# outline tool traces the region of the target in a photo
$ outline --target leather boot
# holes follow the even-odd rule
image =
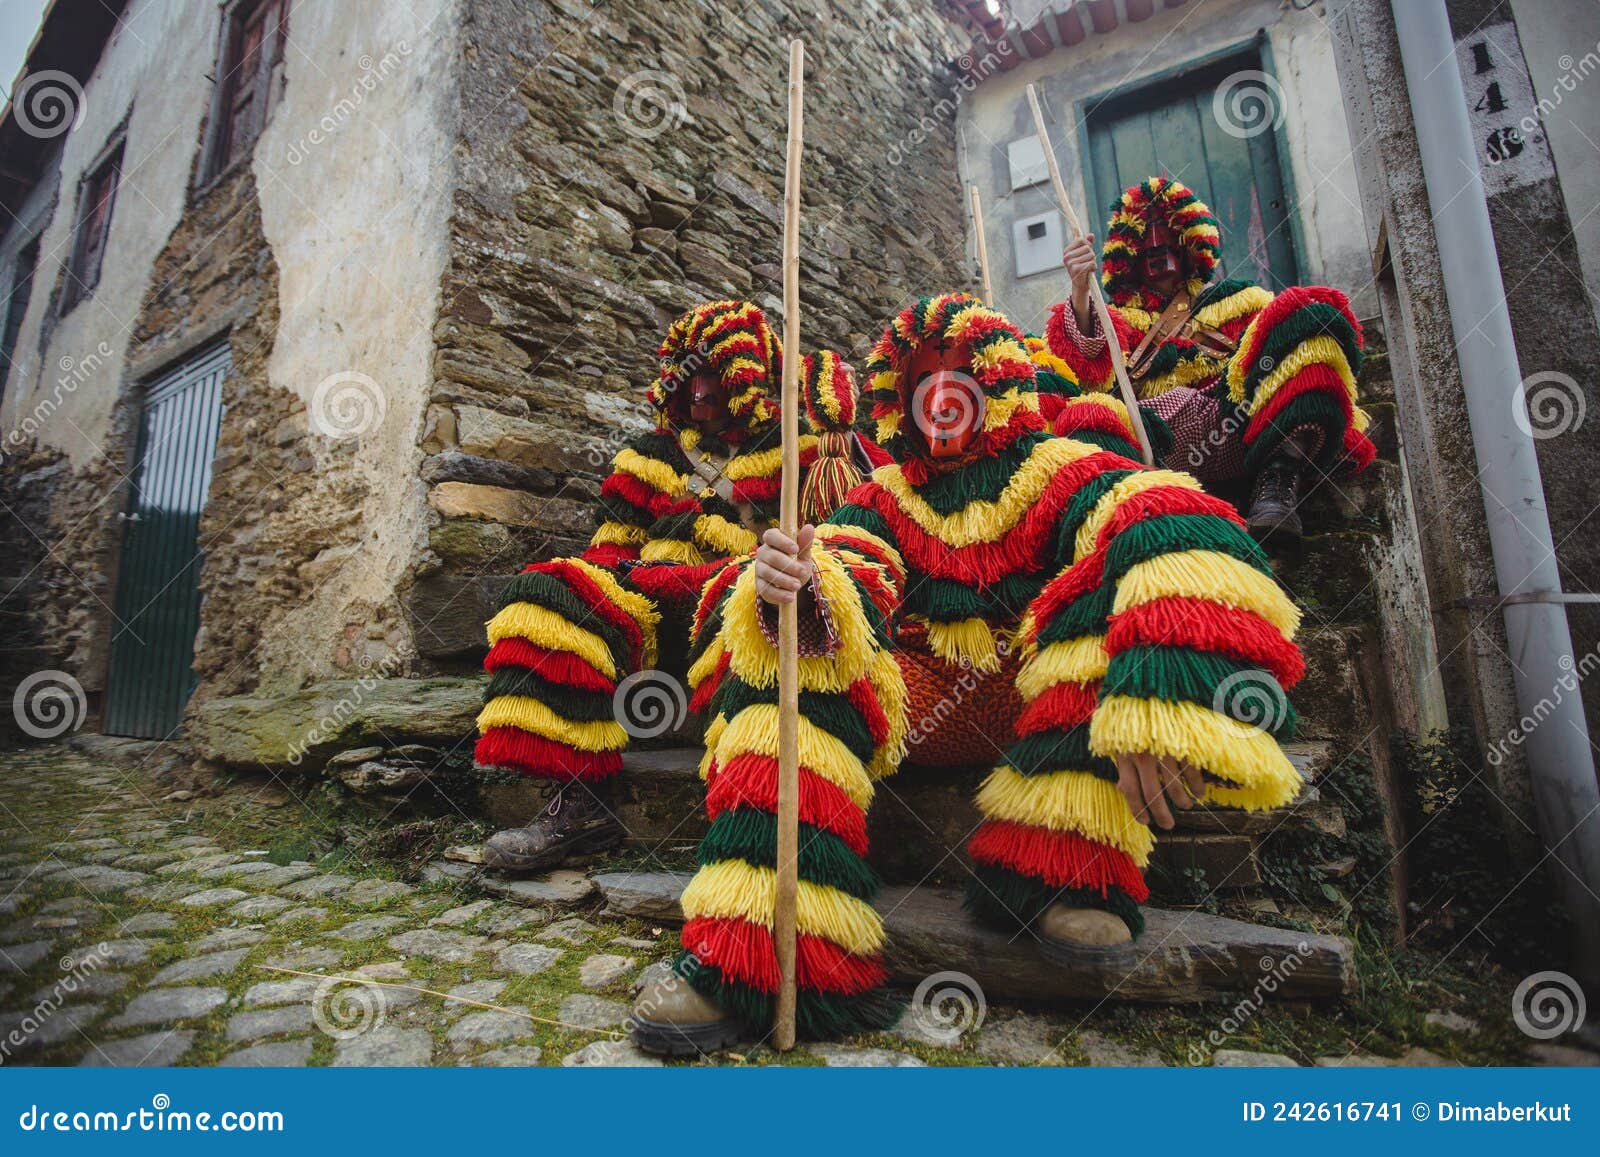
[[[1250,534],[1259,541],[1275,538],[1299,539],[1302,534],[1302,524],[1297,512],[1303,478],[1310,462],[1301,446],[1294,439],[1287,439],[1282,447],[1266,464],[1255,480],[1247,523]]]
[[[708,1053],[735,1043],[745,1035],[742,1025],[727,1015],[713,1002],[701,994],[683,977],[674,973],[649,985],[639,995],[627,1023],[633,1044],[645,1051],[674,1057]]]
[[[1100,967],[1109,968],[1125,968],[1132,965],[1134,956],[1132,936],[1124,920],[1110,912],[1100,909],[1072,907],[1056,902],[1046,909],[1035,922],[1035,930],[1040,938],[1040,953],[1053,963],[1070,968]]]
[[[497,832],[484,844],[484,866],[492,870],[510,872],[533,872],[553,869],[572,857],[606,850],[619,844],[626,832],[608,808],[609,787],[605,781],[568,783],[555,793],[547,806],[528,826]]]

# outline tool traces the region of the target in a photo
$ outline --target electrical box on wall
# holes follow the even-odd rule
[[[1015,257],[1016,277],[1021,278],[1053,269],[1060,270],[1064,246],[1062,220],[1059,212],[1053,210],[1040,214],[1019,219],[1012,225]]]
[[[1037,136],[1032,135],[1010,142],[1007,146],[1007,152],[1011,189],[1015,191],[1045,182],[1048,178],[1048,169],[1042,147]]]

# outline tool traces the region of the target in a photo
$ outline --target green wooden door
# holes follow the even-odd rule
[[[114,612],[115,619],[105,713],[106,733],[164,740],[175,732],[196,679],[192,671],[193,643],[199,624],[200,596],[197,582],[203,557],[197,527],[205,503],[222,409],[221,384],[231,365],[226,344],[167,373],[148,388],[144,402],[131,500],[122,515],[124,536]]]
[[[1153,175],[1166,175],[1186,183],[1210,206],[1220,222],[1222,237],[1222,276],[1247,278],[1277,290],[1299,281],[1291,207],[1280,165],[1273,119],[1279,112],[1277,85],[1261,73],[1260,55],[1252,51],[1089,102],[1084,117],[1089,158],[1085,173],[1095,208],[1097,238],[1103,240],[1110,206],[1122,190]],[[1220,118],[1215,102],[1221,86],[1223,99]]]

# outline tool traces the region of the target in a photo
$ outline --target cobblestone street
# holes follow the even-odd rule
[[[472,880],[426,871],[418,884],[341,864],[336,853],[315,864],[282,851],[302,803],[275,784],[235,784],[203,797],[162,784],[144,767],[58,746],[0,755],[4,787],[0,852],[0,1062],[105,1065],[656,1065],[627,1042],[621,1029],[633,991],[672,956],[675,928],[603,915],[593,892],[576,872],[520,886],[522,904],[483,897]],[[895,1032],[839,1044],[809,1045],[783,1062],[846,1065],[993,1064],[1294,1064],[1358,1052],[1364,1063],[1394,1063],[1483,1063],[1527,1043],[1460,1013],[1415,1014],[1414,1031],[1360,1026],[1359,1019],[1273,1009],[1240,1024],[1225,1048],[1205,1043],[1224,1012],[1107,1006],[1046,1012],[990,1007],[960,1029],[923,1027],[910,1017]],[[778,1055],[760,1046],[715,1057],[718,1064],[772,1063]]]

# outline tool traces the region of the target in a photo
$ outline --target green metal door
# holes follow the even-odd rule
[[[222,407],[220,386],[231,365],[227,345],[220,346],[165,374],[147,388],[139,435],[132,494],[127,510],[118,516],[124,525],[105,716],[106,733],[164,740],[176,730],[195,681],[191,663],[200,607],[198,581],[202,559],[197,526],[206,500]]]
[[[1122,190],[1155,174],[1173,177],[1188,185],[1209,205],[1221,223],[1222,255],[1221,276],[1248,278],[1276,290],[1298,282],[1293,214],[1278,156],[1277,131],[1282,119],[1282,98],[1275,81],[1261,71],[1260,52],[1253,50],[1182,71],[1087,102],[1084,119],[1089,160],[1086,174],[1096,209],[1096,236],[1103,240],[1108,208]]]

